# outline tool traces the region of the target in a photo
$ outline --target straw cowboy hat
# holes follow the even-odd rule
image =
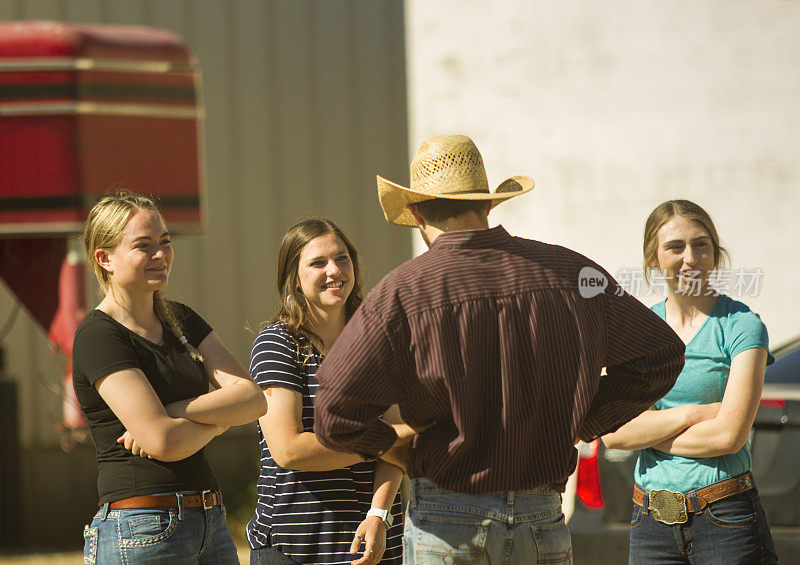
[[[416,223],[407,205],[438,198],[462,200],[491,200],[492,207],[512,197],[526,193],[534,187],[534,181],[526,176],[513,176],[501,183],[494,193],[490,192],[482,158],[472,139],[463,135],[434,136],[421,144],[410,165],[410,187],[405,187],[377,176],[378,197],[386,219],[391,224],[408,227],[417,227]]]

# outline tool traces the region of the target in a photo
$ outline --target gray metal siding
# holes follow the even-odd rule
[[[243,362],[247,361],[253,336],[244,331],[246,321],[255,326],[272,315],[275,306],[273,285],[276,251],[282,234],[295,219],[312,213],[331,217],[350,234],[362,254],[368,287],[412,254],[410,232],[386,225],[377,203],[374,174],[407,180],[407,132],[403,1],[397,0],[168,0],[3,0],[0,4],[0,19],[39,19],[97,23],[138,24],[173,30],[189,44],[202,66],[206,110],[205,145],[208,223],[204,235],[175,237],[176,259],[168,294],[191,305],[201,312]],[[59,399],[38,382],[37,373],[44,381],[58,385],[61,372],[61,360],[50,358],[45,334],[27,315],[22,315],[2,344],[7,349],[8,374],[20,382],[21,446],[54,446],[58,439],[53,425],[60,417]],[[4,289],[0,290],[0,325],[13,305],[14,298]]]

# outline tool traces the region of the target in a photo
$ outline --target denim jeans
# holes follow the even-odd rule
[[[298,563],[275,548],[267,548],[251,549],[250,554],[250,565],[290,565]]]
[[[413,479],[405,524],[403,543],[403,563],[420,565],[431,564],[572,564],[572,551],[570,535],[561,512],[561,497],[552,487],[541,487],[529,490],[484,494],[463,494],[442,489],[426,479]]]
[[[644,507],[634,504],[631,526],[629,564],[701,564],[705,565],[770,564],[776,563],[777,559],[768,524],[756,488],[712,503],[698,513],[690,514],[687,522],[683,524],[667,525],[654,519],[651,513],[647,511],[648,499],[645,493]]]
[[[84,562],[91,565],[120,564],[167,563],[171,565],[196,564],[238,564],[237,550],[226,524],[226,514],[224,506],[220,505],[206,510],[202,508],[167,508],[108,510],[105,506],[95,515],[90,525],[84,527]]]

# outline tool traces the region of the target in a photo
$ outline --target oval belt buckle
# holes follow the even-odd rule
[[[688,519],[685,497],[682,493],[677,493],[666,490],[654,490],[649,492],[649,502],[648,507],[655,519],[665,524],[670,525],[685,523]]]

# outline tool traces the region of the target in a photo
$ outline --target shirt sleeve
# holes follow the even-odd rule
[[[274,325],[266,328],[256,337],[251,353],[250,372],[256,384],[262,387],[277,386],[303,393],[303,377],[298,357],[297,344],[285,330],[278,326]]]
[[[202,342],[213,330],[209,324],[198,314],[190,307],[177,302],[170,303],[178,327],[191,345],[197,348]]]
[[[389,326],[379,315],[370,312],[363,304],[348,323],[317,372],[318,387],[315,402],[315,433],[322,444],[333,449],[357,453],[367,459],[378,457],[393,445],[397,437],[392,427],[378,418],[393,404],[400,402],[402,395],[398,384],[403,378],[401,356],[396,353],[404,348],[399,328]]]
[[[73,346],[73,369],[75,374],[82,374],[93,387],[97,381],[113,373],[126,369],[142,368],[130,338],[125,332],[104,320],[95,318],[92,322],[85,324],[76,334]]]
[[[731,337],[728,341],[728,349],[731,360],[745,350],[762,347],[769,352],[769,341],[767,329],[765,325],[756,313],[750,311],[745,313],[741,313],[732,317],[729,332]],[[772,355],[768,353],[768,358],[767,365],[773,363],[774,359]]]
[[[628,293],[616,290],[613,283],[605,294],[606,342],[606,376],[600,378],[598,387],[578,435],[585,442],[615,430],[650,407],[672,388],[684,364],[684,344],[671,328],[653,312]]]

